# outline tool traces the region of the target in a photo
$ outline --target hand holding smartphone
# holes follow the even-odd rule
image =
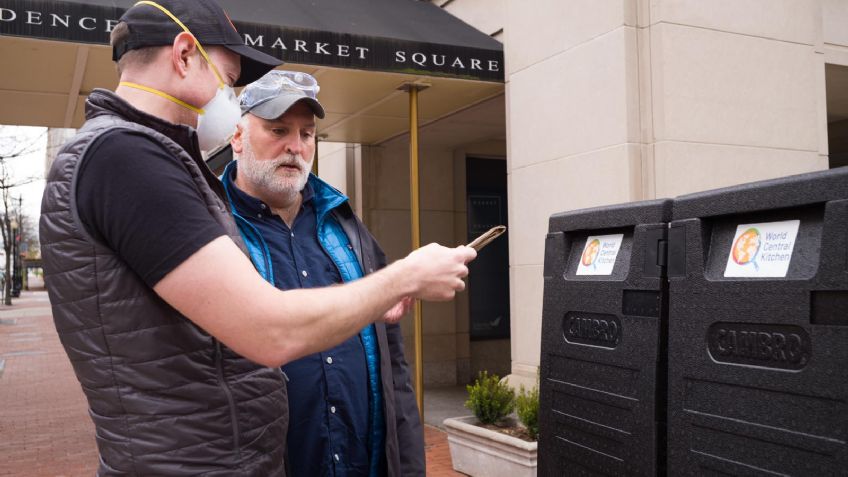
[[[506,226],[500,225],[492,228],[487,231],[468,244],[466,246],[473,248],[478,252],[487,245],[506,231]]]

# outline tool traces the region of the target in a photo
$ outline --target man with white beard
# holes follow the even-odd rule
[[[232,211],[256,268],[266,280],[281,289],[320,287],[355,280],[386,265],[386,258],[376,241],[353,212],[346,196],[310,173],[315,153],[316,117],[324,118],[324,109],[316,99],[319,88],[313,76],[298,72],[272,71],[246,87],[239,98],[243,116],[231,143],[235,161],[228,165],[222,177]],[[365,327],[360,333],[335,347],[286,364],[282,368],[287,377],[290,422],[287,443],[287,461],[292,476],[388,476],[425,475],[423,433],[404,355],[401,331],[398,325],[379,323]],[[389,312],[397,317],[407,312],[412,302],[407,298]]]

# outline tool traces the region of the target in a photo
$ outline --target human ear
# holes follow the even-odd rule
[[[236,130],[231,140],[231,145],[232,149],[235,154],[241,154],[243,150],[243,127],[241,123],[236,125]]]
[[[193,36],[185,31],[176,36],[172,45],[171,56],[172,65],[177,73],[181,78],[187,77],[189,73],[189,68],[190,62],[195,61],[197,51],[197,47]]]

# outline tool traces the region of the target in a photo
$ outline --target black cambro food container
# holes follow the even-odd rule
[[[749,184],[675,198],[668,236],[669,325],[668,475],[848,475],[848,279],[848,171],[838,169]]]
[[[671,215],[671,200],[659,200],[568,212],[552,216],[545,246],[544,289],[540,381],[539,474],[544,476],[579,475],[637,475],[652,476],[664,471],[663,465],[665,448],[665,336],[667,307],[665,277],[666,236]]]

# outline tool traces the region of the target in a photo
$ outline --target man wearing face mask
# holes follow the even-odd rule
[[[278,476],[284,474],[283,454],[288,418],[285,380],[278,366],[298,358],[337,345],[376,320],[394,321],[403,297],[446,301],[464,287],[462,280],[475,253],[466,247],[451,249],[431,244],[371,275],[344,286],[310,290],[279,291],[263,280],[253,267],[225,201],[225,190],[205,165],[200,153],[226,140],[240,116],[230,87],[254,81],[280,62],[245,46],[231,21],[213,0],[140,1],[125,13],[111,38],[121,80],[116,91],[94,90],[86,101],[86,124],[59,153],[47,177],[40,226],[45,278],[57,331],[88,400],[100,455],[99,475],[141,475]]]
[[[239,98],[243,115],[231,143],[235,161],[226,166],[222,179],[232,211],[255,266],[267,281],[282,289],[312,288],[353,281],[386,265],[386,258],[378,243],[353,212],[346,196],[310,173],[316,148],[316,117],[323,118],[325,113],[317,98],[319,87],[316,80],[306,73],[274,70],[244,88]],[[425,461],[423,432],[404,354],[402,334],[398,324],[375,323],[336,346],[283,365],[286,376],[291,419],[288,434],[289,477],[337,476],[425,476]]]

